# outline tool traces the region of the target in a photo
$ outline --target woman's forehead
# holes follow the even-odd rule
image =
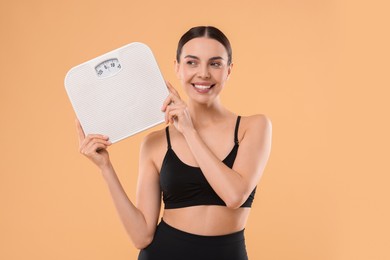
[[[227,60],[228,55],[227,52],[225,48],[221,43],[214,39],[203,37],[199,38],[195,38],[187,42],[183,47],[181,55],[182,57],[186,57],[188,55],[195,56],[199,58],[207,58],[219,56]]]

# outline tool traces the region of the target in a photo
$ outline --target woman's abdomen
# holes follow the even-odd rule
[[[188,207],[176,209],[164,209],[163,218],[166,223],[180,230],[190,233],[200,235],[209,236],[224,235],[233,233],[244,229],[247,221],[250,210],[249,208],[230,209],[224,206],[191,206],[193,207]]]

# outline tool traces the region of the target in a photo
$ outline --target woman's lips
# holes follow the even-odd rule
[[[197,92],[202,93],[207,93],[211,88],[215,86],[215,84],[213,84],[207,83],[209,84],[201,83],[193,83],[191,84]]]

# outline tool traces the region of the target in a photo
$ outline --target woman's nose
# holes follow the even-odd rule
[[[201,78],[210,78],[210,74],[209,69],[207,65],[203,65],[205,66],[200,66],[199,73],[198,71],[198,76]]]

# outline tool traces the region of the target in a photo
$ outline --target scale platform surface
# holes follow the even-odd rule
[[[164,101],[169,94],[166,84],[151,50],[146,44],[134,42],[95,58],[70,69],[65,78],[65,88],[74,110],[86,135],[91,134],[102,134],[108,136],[110,141],[114,143],[138,133],[163,122],[164,114],[161,110]]]

